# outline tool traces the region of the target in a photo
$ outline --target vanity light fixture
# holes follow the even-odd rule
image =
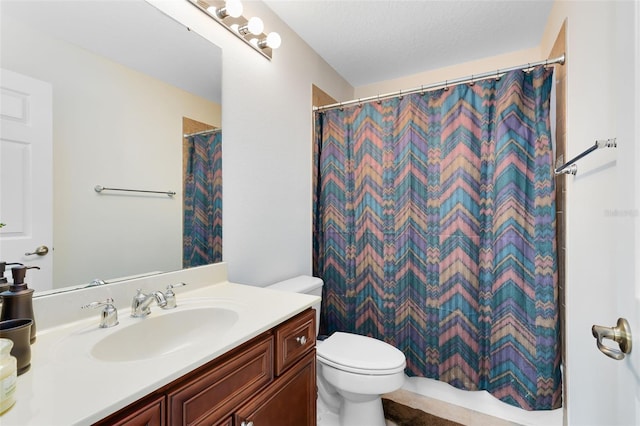
[[[264,33],[264,22],[258,17],[253,17],[249,19],[242,16],[243,8],[241,0],[186,0],[189,2],[227,29],[247,44],[267,58],[271,60],[273,51],[281,45],[281,38],[279,34],[275,32]]]

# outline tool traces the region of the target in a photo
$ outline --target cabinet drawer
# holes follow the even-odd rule
[[[288,368],[298,360],[302,358],[308,351],[315,347],[316,341],[316,325],[315,327],[316,314],[314,309],[308,309],[280,326],[276,328],[275,334],[276,342],[276,349],[275,353],[276,363],[276,375],[280,375]]]
[[[244,401],[250,398],[266,385],[273,380],[273,340],[272,336],[267,336],[248,347],[232,353],[216,364],[212,370],[203,372],[201,376],[195,376],[190,382],[168,394],[169,414],[169,422],[172,426],[183,425],[214,424],[229,415],[234,408]]]

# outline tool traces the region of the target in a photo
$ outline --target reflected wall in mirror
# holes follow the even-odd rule
[[[84,286],[96,278],[108,281],[136,275],[180,269],[183,263],[183,117],[218,128],[221,124],[221,50],[142,0],[115,1],[22,1],[2,0],[1,4],[1,67],[51,84],[53,91],[53,248],[53,287]],[[95,186],[177,192],[176,196],[93,191]],[[37,271],[29,275],[28,283],[37,290],[46,289],[39,285],[39,275],[48,271]],[[34,263],[32,258],[2,259],[8,262]]]

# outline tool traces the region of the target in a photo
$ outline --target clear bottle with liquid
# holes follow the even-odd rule
[[[9,339],[0,338],[0,416],[15,404],[15,395],[17,379],[17,359],[9,354],[13,346],[13,341]]]

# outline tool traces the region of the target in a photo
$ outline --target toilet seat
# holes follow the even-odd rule
[[[400,350],[382,341],[365,336],[348,333],[336,332],[317,346],[316,353],[318,360],[324,364],[340,370],[357,374],[370,375],[382,375],[395,374],[403,371],[406,365],[406,358]]]

